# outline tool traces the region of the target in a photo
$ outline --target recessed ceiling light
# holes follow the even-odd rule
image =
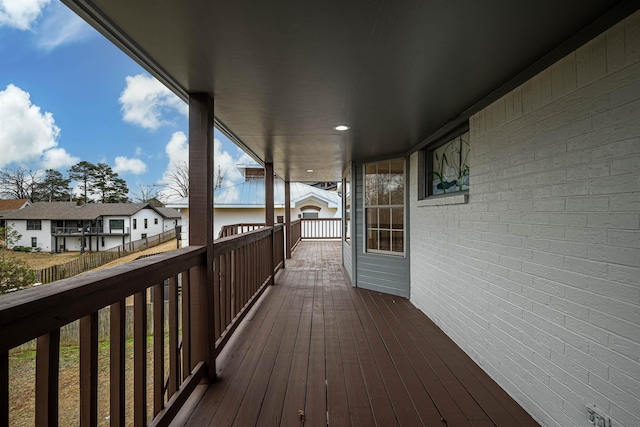
[[[343,125],[338,125],[333,128],[334,130],[341,131],[345,131],[350,129],[350,126],[342,124]]]
[[[315,171],[312,169],[307,169],[306,172],[311,173]]]

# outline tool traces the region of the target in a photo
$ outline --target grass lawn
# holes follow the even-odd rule
[[[35,422],[35,351],[11,352],[9,361],[10,377],[9,391],[10,395],[10,414],[9,427],[26,427],[33,426]],[[79,402],[80,398],[79,383],[79,347],[70,346],[60,348],[59,391],[59,426],[79,426]],[[98,354],[98,426],[109,426],[109,342],[99,343]],[[133,425],[133,339],[127,339],[126,344],[126,365],[125,374],[127,390],[125,400],[127,425]],[[153,379],[153,337],[148,337],[147,350],[147,375],[148,419],[151,419],[153,397],[152,393]],[[168,366],[168,347],[165,345],[165,371]],[[165,344],[169,341],[165,336]]]
[[[7,257],[17,258],[25,262],[34,270],[46,268],[51,266],[65,263],[80,257],[81,254],[72,252],[57,254],[44,253],[30,252],[31,253],[20,252],[4,249],[0,249],[1,251],[5,251]]]

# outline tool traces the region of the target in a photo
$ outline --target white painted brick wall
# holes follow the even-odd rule
[[[470,119],[471,185],[468,203],[440,206],[421,206],[417,199],[417,177],[411,176],[411,301],[428,315],[540,422],[550,426],[587,426],[585,405],[594,404],[606,412],[616,426],[640,426],[640,11],[582,47]],[[411,171],[417,171],[417,155],[411,156]]]

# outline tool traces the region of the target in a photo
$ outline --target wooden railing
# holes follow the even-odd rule
[[[218,238],[222,238],[244,233],[265,227],[265,223],[242,223],[238,224],[226,225],[221,228],[218,235]]]
[[[274,274],[284,266],[283,255],[284,233],[282,224],[274,227],[269,227],[247,232],[241,235],[228,237],[216,240],[214,247],[214,315],[215,347],[216,355],[220,352],[241,320],[268,284],[273,282]]]
[[[217,355],[254,302],[269,283],[273,283],[276,271],[283,266],[283,227],[279,225],[215,241],[211,257],[204,246],[184,248],[107,269],[62,280],[0,297],[0,426],[8,425],[11,411],[9,356],[11,349],[37,337],[35,393],[35,425],[58,425],[60,345],[60,327],[71,322],[80,319],[80,364],[79,392],[80,425],[98,425],[98,310],[105,309],[110,311],[109,369],[110,421],[111,426],[123,426],[131,421],[137,426],[152,425],[168,425],[202,378],[213,376],[214,362],[207,354]],[[134,305],[133,390],[125,390],[125,306],[131,298]],[[162,297],[153,298],[152,310],[147,310],[150,290],[157,296],[163,295],[163,283],[168,280],[168,314]],[[153,325],[152,360],[147,358],[147,316]],[[129,400],[133,395],[133,420],[125,420],[125,392]],[[152,379],[147,380],[147,365],[152,366]],[[147,396],[147,382],[153,384],[153,392]],[[165,345],[165,332],[168,336],[168,351]],[[169,325],[165,331],[165,317]]]
[[[337,239],[341,238],[342,234],[341,218],[303,218],[302,222],[301,239]]]
[[[302,220],[298,219],[290,223],[291,237],[290,241],[291,247],[291,251],[294,250],[301,240],[302,234],[301,232],[302,228]]]
[[[123,234],[128,235],[130,232],[129,227],[125,227],[121,229],[115,228],[108,229],[108,228],[96,226],[78,227],[59,227],[51,226],[51,235],[72,235],[76,236],[86,234]]]

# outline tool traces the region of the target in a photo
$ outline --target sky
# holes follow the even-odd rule
[[[109,41],[57,0],[0,0],[0,169],[23,167],[31,170],[56,169],[66,175],[69,167],[81,160],[97,163],[107,163],[129,184],[131,198],[138,196],[140,185],[161,188],[172,165],[188,160],[188,106]],[[223,187],[242,182],[242,175],[234,165],[254,162],[222,134],[216,130],[214,134],[215,146],[215,170],[219,164],[225,177]]]

